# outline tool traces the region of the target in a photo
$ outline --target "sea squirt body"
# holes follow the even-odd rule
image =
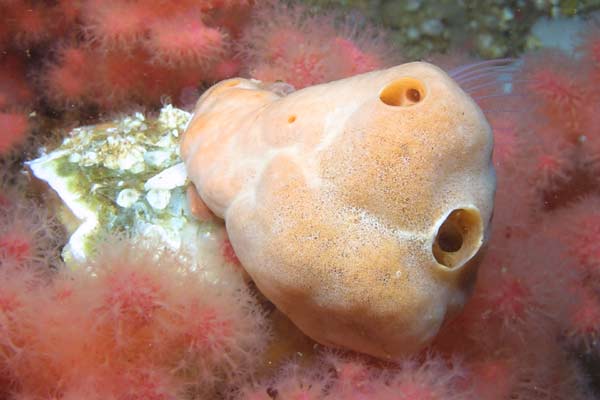
[[[224,219],[235,253],[260,290],[306,334],[324,344],[388,358],[417,351],[432,340],[443,323],[458,313],[466,301],[476,274],[478,257],[486,240],[493,207],[495,176],[491,162],[492,134],[484,115],[471,98],[442,70],[428,63],[414,62],[300,90],[287,94],[254,80],[232,79],[218,83],[201,96],[182,140],[181,151],[190,180],[195,184],[200,196],[213,213]]]

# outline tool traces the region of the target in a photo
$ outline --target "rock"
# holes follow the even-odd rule
[[[147,118],[139,112],[113,121],[91,126],[80,127],[72,130],[59,147],[27,163],[35,177],[47,182],[81,223],[71,236],[63,254],[66,260],[81,261],[93,250],[96,240],[107,232],[122,232],[157,237],[174,250],[178,250],[188,243],[196,243],[198,238],[219,230],[219,226],[212,224],[199,224],[190,212],[186,199],[188,180],[179,155],[179,137],[190,119],[190,114],[166,104],[157,118]]]

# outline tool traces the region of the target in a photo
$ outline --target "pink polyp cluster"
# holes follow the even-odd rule
[[[282,6],[276,2],[232,1],[99,0],[57,1],[49,5],[28,0],[21,2],[5,2],[0,4],[0,45],[5,51],[0,59],[0,113],[18,113],[25,118],[29,109],[41,109],[49,113],[66,111],[74,112],[73,118],[94,118],[93,112],[123,111],[141,107],[155,107],[168,97],[174,104],[189,106],[195,102],[200,87],[242,73],[273,81],[282,79],[299,87],[347,76],[391,65],[395,61],[380,32],[367,27],[356,28],[353,23],[347,22],[338,26],[333,15],[323,17],[311,16],[305,6]],[[17,148],[37,126],[34,122],[23,129],[21,125],[11,124],[0,131],[0,154],[5,154]]]
[[[357,29],[348,17],[341,23],[335,23],[336,14],[313,16],[307,15],[302,6],[283,6],[273,2],[267,2],[262,7],[258,7],[255,12],[256,17],[246,28],[239,47],[246,60],[246,69],[251,76],[264,81],[274,81],[281,80],[299,88],[346,77],[390,66],[399,63],[399,59],[385,42],[383,34],[368,27]]]
[[[88,110],[113,111],[134,106],[157,106],[165,96],[178,103],[185,90],[238,73],[240,66],[231,45],[239,36],[242,25],[246,23],[253,2],[244,1],[190,1],[138,0],[80,1],[60,0],[50,4],[28,1],[0,2],[0,46],[3,50],[0,59],[0,115],[3,119],[0,134],[0,155],[6,154],[19,147],[36,124],[29,126],[6,121],[8,115],[17,114],[25,118],[30,110],[81,111]]]
[[[158,246],[116,237],[99,247],[95,258],[72,271],[63,269],[49,281],[39,281],[33,268],[22,268],[2,263],[0,291],[0,364],[2,373],[10,382],[7,388],[17,397],[28,396],[35,398],[49,394],[61,398],[84,396],[106,396],[117,399],[144,398],[179,398],[188,390],[212,397],[216,388],[236,381],[236,371],[251,371],[258,365],[257,359],[269,336],[263,314],[236,271],[224,269],[216,272],[228,284],[217,284],[204,279],[205,267],[185,263],[182,256],[164,252]]]
[[[308,368],[304,368],[298,363],[292,362],[283,367],[274,378],[241,388],[237,398],[241,400],[267,400],[272,398],[318,400],[346,399],[351,400],[373,400],[377,399],[390,400],[409,400],[416,399],[439,400],[460,400],[475,399],[471,384],[467,382],[468,370],[457,360],[446,359],[437,355],[426,354],[422,357],[412,357],[382,371],[381,365],[372,365],[369,360],[341,354],[324,353]]]

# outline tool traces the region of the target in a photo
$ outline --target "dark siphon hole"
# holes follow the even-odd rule
[[[416,103],[420,101],[421,97],[421,96],[420,92],[417,89],[411,88],[406,91],[406,98],[412,102]]]
[[[444,224],[440,230],[437,238],[440,249],[445,252],[456,252],[462,248],[463,242],[463,236],[458,226],[451,224]]]

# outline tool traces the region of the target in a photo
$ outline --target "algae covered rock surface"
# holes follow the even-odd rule
[[[66,259],[83,259],[90,252],[96,239],[105,232],[120,232],[161,238],[170,248],[179,249],[182,245],[184,235],[196,234],[199,227],[210,230],[210,223],[201,224],[195,221],[189,212],[185,199],[185,192],[187,180],[179,155],[179,138],[188,121],[191,114],[166,104],[155,117],[147,117],[139,112],[101,124],[74,128],[57,148],[28,163],[35,176],[47,182],[81,223],[73,233],[63,253]]]

